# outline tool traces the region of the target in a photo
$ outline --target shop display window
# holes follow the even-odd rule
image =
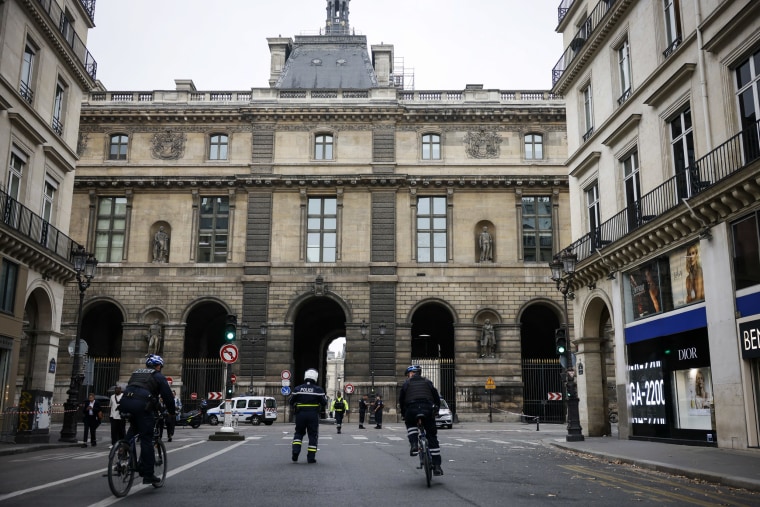
[[[677,370],[672,372],[671,385],[673,391],[675,427],[680,429],[715,430],[714,417],[714,406],[712,388],[711,367],[706,367]]]

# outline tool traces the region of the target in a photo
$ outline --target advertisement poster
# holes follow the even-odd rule
[[[628,273],[630,287],[633,307],[634,319],[642,318],[662,311],[662,302],[658,277],[658,267],[656,263],[651,263]]]
[[[684,429],[696,429],[709,430],[713,429],[712,418],[713,401],[711,371],[711,367],[693,368],[685,370],[678,370],[673,372],[673,387],[677,410],[677,427]]]
[[[674,309],[692,303],[704,300],[704,286],[703,271],[700,256],[699,244],[695,243],[684,249],[679,250],[670,255],[671,277],[671,284],[672,286]]]
[[[661,361],[646,361],[628,365],[629,381],[629,400],[631,408],[631,420],[632,424],[655,425],[666,425],[666,408],[665,404],[663,367]]]

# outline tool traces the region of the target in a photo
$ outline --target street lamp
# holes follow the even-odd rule
[[[74,264],[79,291],[79,302],[72,369],[71,373],[70,386],[67,392],[68,396],[67,400],[64,404],[64,420],[59,441],[77,443],[77,420],[79,397],[79,393],[83,378],[80,362],[81,332],[82,311],[85,292],[94,278],[98,261],[92,254],[85,251],[84,247],[80,246],[72,253]]]
[[[363,339],[368,339],[370,346],[370,362],[371,384],[371,394],[375,396],[375,383],[374,360],[374,347],[375,343],[383,338],[386,332],[386,327],[385,323],[381,323],[379,327],[379,336],[368,335],[368,327],[365,321],[363,320],[360,328]]]
[[[556,284],[557,289],[562,293],[564,305],[564,322],[562,326],[565,339],[565,345],[561,362],[564,357],[563,372],[565,386],[567,413],[567,430],[566,441],[571,442],[584,440],[580,423],[579,408],[579,400],[577,390],[576,375],[570,349],[568,299],[573,299],[574,295],[571,289],[577,262],[577,256],[569,248],[556,255],[549,265],[552,274],[551,278]]]

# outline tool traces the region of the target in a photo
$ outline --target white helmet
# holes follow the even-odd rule
[[[313,382],[317,382],[318,380],[318,374],[317,370],[311,368],[305,371],[304,378],[306,380],[312,380]]]

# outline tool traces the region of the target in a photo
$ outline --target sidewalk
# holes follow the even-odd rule
[[[583,442],[567,442],[565,438],[566,430],[564,425],[543,424],[534,434],[536,439],[555,447],[612,461],[617,461],[652,470],[659,471],[732,487],[737,487],[760,492],[760,450],[737,450],[618,439],[615,435],[608,437],[587,437]],[[46,444],[28,444],[0,443],[0,456],[3,456],[52,448],[77,447],[82,444],[64,443],[58,442],[62,424],[53,424],[50,433],[50,442]],[[493,430],[497,429],[524,430],[534,428],[532,424],[514,423],[458,423],[455,428],[470,427],[474,429]],[[101,444],[107,448],[109,438],[107,431],[101,435]]]

